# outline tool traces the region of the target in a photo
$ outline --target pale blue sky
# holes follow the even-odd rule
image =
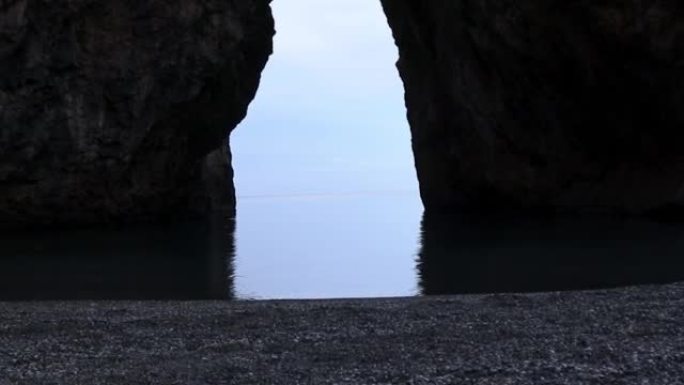
[[[274,42],[274,52],[263,74],[260,88],[245,120],[234,132],[231,138],[238,196],[342,193],[375,191],[417,191],[401,82],[395,67],[397,51],[378,0],[276,0],[272,3],[277,32]]]

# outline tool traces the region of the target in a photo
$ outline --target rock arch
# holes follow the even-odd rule
[[[480,0],[415,2],[410,0],[381,0],[400,52],[399,70],[404,81],[409,120],[422,198],[427,211],[455,209],[545,211],[613,211],[641,214],[656,211],[674,213],[682,205],[684,180],[684,69],[684,6],[677,1],[655,0],[636,2],[537,0],[514,1]],[[268,0],[147,1],[115,0],[104,3],[93,0],[56,1],[4,0],[0,1],[0,227],[149,219],[219,208],[230,211],[234,209],[226,134],[242,119],[257,88],[261,72],[272,49],[273,23]]]

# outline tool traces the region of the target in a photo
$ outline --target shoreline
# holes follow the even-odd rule
[[[0,384],[223,384],[290,384],[297,383],[388,384],[401,383],[424,384],[460,383],[475,384],[503,384],[650,383],[664,384],[684,382],[684,282],[665,285],[632,287],[615,289],[524,294],[458,295],[454,296],[318,300],[162,301],[80,301],[0,302]]]

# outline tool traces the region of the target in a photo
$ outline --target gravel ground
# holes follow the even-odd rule
[[[655,384],[684,384],[684,284],[611,290],[518,295],[483,295],[417,298],[304,301],[194,302],[63,302],[0,303],[0,385],[11,384]]]

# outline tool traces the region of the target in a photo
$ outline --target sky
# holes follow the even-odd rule
[[[379,1],[359,0],[276,0],[272,4],[276,25],[273,53],[262,76],[260,87],[245,119],[233,132],[231,140],[237,197],[379,192],[418,191],[410,145],[410,136],[403,99],[403,86],[396,70],[397,51]]]

